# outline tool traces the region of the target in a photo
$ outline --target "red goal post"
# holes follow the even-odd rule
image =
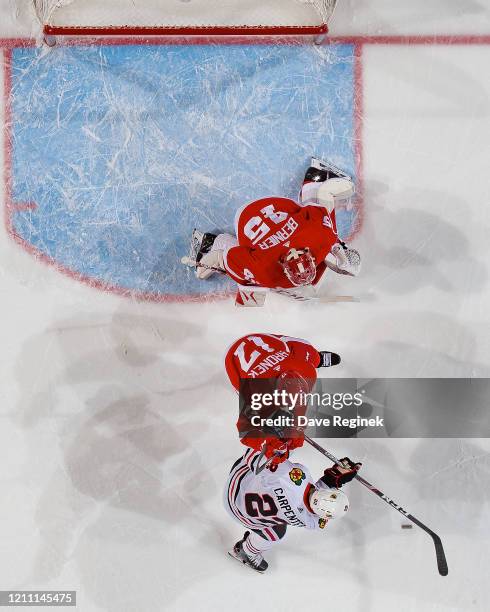
[[[321,36],[328,31],[328,24],[338,0],[32,0],[38,18],[42,25],[45,37],[93,35],[97,36],[146,35],[203,35],[207,36],[232,35],[246,36],[269,35]]]

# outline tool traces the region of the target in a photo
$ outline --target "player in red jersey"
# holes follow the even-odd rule
[[[354,187],[350,178],[334,167],[313,158],[305,177],[298,203],[290,199],[281,197],[267,197],[247,204],[237,212],[235,220],[236,237],[229,234],[216,235],[194,231],[191,256],[183,259],[187,264],[196,266],[196,276],[204,280],[216,272],[225,273],[241,286],[268,288],[286,292],[295,288],[316,285],[322,277],[327,266],[339,273],[356,276],[360,268],[360,257],[358,252],[349,248],[338,238],[334,206],[340,201],[350,200],[354,192]],[[326,262],[329,255],[333,256],[335,262]]]
[[[237,392],[247,393],[246,382],[255,379],[268,379],[271,383],[270,389],[285,390],[294,393],[309,392],[317,378],[317,368],[334,366],[341,362],[339,355],[328,351],[317,351],[308,341],[281,335],[257,333],[248,335],[235,341],[227,352],[225,359],[225,368],[231,383]],[[303,445],[304,440],[302,432],[297,430],[286,432],[284,436],[262,436],[251,430],[249,417],[245,409],[240,415],[237,425],[243,444],[257,450],[265,450],[265,455],[276,463],[281,462],[288,458],[290,451]],[[297,408],[296,414],[301,414],[301,407]]]

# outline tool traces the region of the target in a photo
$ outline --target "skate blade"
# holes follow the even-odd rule
[[[252,571],[256,574],[261,574],[265,573],[254,569],[254,568],[235,555],[233,551],[228,551],[228,555],[235,560],[241,564],[241,565],[246,567]]]

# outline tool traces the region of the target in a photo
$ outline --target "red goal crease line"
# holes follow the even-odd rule
[[[38,261],[53,268],[59,273],[76,281],[97,290],[142,302],[167,303],[195,302],[199,303],[221,301],[235,296],[235,291],[226,290],[203,294],[180,294],[153,292],[127,288],[83,274],[68,267],[31,244],[15,231],[13,216],[16,212],[34,210],[38,207],[36,202],[17,202],[13,200],[12,175],[13,142],[10,131],[12,126],[12,110],[11,105],[13,48],[35,47],[36,43],[35,39],[19,39],[23,44],[4,47],[4,116],[5,120],[4,141],[4,189],[5,195],[4,222],[7,233],[14,242]],[[354,44],[354,128],[353,132],[355,165],[358,184],[358,198],[357,219],[349,238],[353,238],[360,230],[363,222],[362,199],[362,130],[361,126],[362,110],[362,47]],[[134,39],[127,39],[128,42],[134,43]]]
[[[119,33],[112,35],[102,34],[100,29],[93,29],[94,34],[87,34],[87,30],[69,28],[77,33],[68,35],[60,41],[60,45],[71,46],[84,46],[96,44],[105,46],[138,44],[153,45],[191,45],[214,44],[230,45],[273,44],[311,44],[312,38],[322,34],[317,28],[311,28],[312,32],[285,32],[283,27],[277,34],[256,29],[243,30],[238,34],[236,29],[231,29],[229,34],[211,27],[208,32],[200,29],[193,35],[188,29],[162,33],[161,28],[153,34],[149,31],[132,34],[132,30],[124,30],[123,36]],[[323,46],[339,44],[368,45],[490,45],[490,34],[451,34],[421,35],[417,34],[397,35],[328,35],[319,44]],[[39,41],[31,37],[0,37],[0,48],[32,47],[38,45]],[[50,28],[49,33],[45,30],[45,35],[57,35],[51,33],[55,28]]]
[[[14,232],[12,224],[12,215],[15,210],[23,210],[35,208],[35,203],[29,202],[13,203],[11,195],[11,161],[12,157],[10,133],[11,118],[10,113],[11,73],[12,50],[16,48],[33,47],[38,44],[34,38],[0,38],[0,47],[5,48],[4,67],[4,96],[6,128],[4,132],[4,177],[5,199],[4,220],[7,231],[16,243],[44,263],[53,267],[66,276],[91,287],[110,293],[143,301],[158,302],[174,302],[211,301],[226,298],[230,294],[200,295],[157,294],[131,290],[82,275],[61,265],[45,254],[38,251]],[[434,36],[418,35],[400,36],[327,36],[321,44],[354,44],[354,141],[356,172],[358,184],[358,220],[351,237],[355,236],[362,227],[364,213],[363,190],[363,143],[362,132],[363,110],[363,47],[370,44],[391,45],[490,45],[490,35],[440,35]],[[210,37],[196,36],[188,38],[161,36],[149,38],[126,36],[124,37],[96,38],[98,45],[117,45],[142,44],[152,45],[171,44],[180,45],[217,43],[226,44],[305,44],[305,38],[260,36],[256,37]],[[94,38],[65,39],[62,44],[73,46],[84,46],[94,44]]]

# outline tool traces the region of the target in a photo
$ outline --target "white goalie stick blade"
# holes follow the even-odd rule
[[[323,303],[361,302],[360,298],[350,295],[336,295],[324,296],[318,295],[312,296],[296,295],[285,290],[272,290],[272,293],[276,293],[297,301],[307,301]],[[261,290],[259,291],[256,290],[250,291],[240,288],[237,292],[234,305],[242,307],[259,307],[264,306],[266,299],[266,291]]]
[[[266,298],[266,292],[262,290],[257,290],[252,288],[248,288],[238,287],[234,305],[242,307],[260,307],[264,306]]]
[[[272,291],[281,295],[283,295],[298,301],[307,301],[314,300],[318,299],[318,296],[316,287],[312,285],[308,285],[304,287],[283,288],[285,289],[279,288],[273,289]]]
[[[328,295],[324,296],[319,294],[317,290],[319,285],[315,286],[309,286],[302,288],[282,289],[275,289],[271,291],[280,295],[286,296],[297,301],[328,303],[347,302],[360,302],[360,299],[354,296],[348,295]],[[311,292],[303,291],[309,289],[313,290]]]
[[[358,303],[362,301],[359,297],[350,295],[333,295],[329,296],[327,295],[325,296],[321,296],[316,300],[321,303]]]

